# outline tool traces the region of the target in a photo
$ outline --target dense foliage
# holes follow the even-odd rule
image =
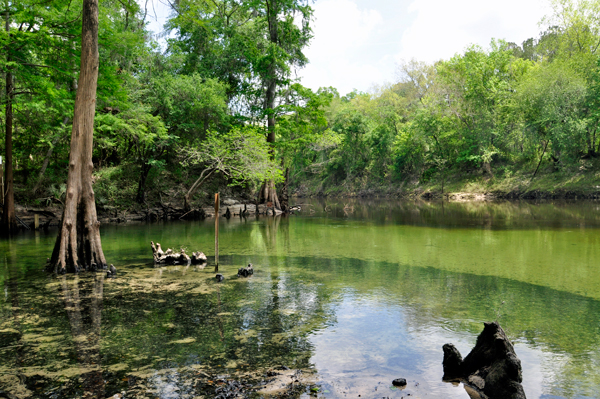
[[[423,183],[435,179],[442,182],[450,172],[456,175],[474,173],[493,178],[502,178],[520,171],[533,176],[541,164],[553,171],[578,170],[598,167],[594,161],[600,154],[600,136],[597,131],[600,66],[596,52],[600,41],[598,21],[600,2],[578,2],[556,1],[552,3],[555,14],[546,21],[550,26],[540,37],[526,40],[522,45],[493,40],[487,50],[473,45],[463,53],[431,65],[413,60],[398,66],[398,81],[368,93],[354,92],[342,97],[336,95],[327,110],[328,126],[334,133],[329,147],[315,149],[312,156],[316,161],[304,168],[297,181],[317,181],[322,189],[341,183],[353,189],[387,184],[409,180]]]
[[[267,179],[297,188],[307,184],[319,190],[335,187],[346,189],[396,185],[405,182],[443,181],[450,175],[476,172],[492,178],[503,178],[521,170],[532,176],[540,169],[559,171],[596,168],[600,145],[597,128],[600,117],[600,0],[551,0],[553,13],[542,22],[545,30],[538,37],[525,40],[521,45],[493,39],[488,49],[472,45],[462,53],[431,65],[413,60],[399,64],[397,81],[367,93],[354,92],[341,96],[333,87],[312,91],[293,79],[294,71],[308,62],[303,52],[311,40],[312,9],[306,0],[183,0],[172,3],[172,14],[165,28],[170,33],[161,49],[146,29],[147,10],[134,0],[101,0],[100,5],[100,62],[94,156],[97,201],[101,205],[149,205],[166,197],[190,203],[199,183],[218,178],[218,184],[239,185],[254,192]],[[13,149],[17,201],[44,205],[63,201],[69,136],[80,56],[81,4],[60,0],[44,3],[28,0],[6,0],[0,7],[5,29],[0,30],[0,70],[5,77],[11,75],[14,89],[1,80],[0,150],[6,149],[7,115],[12,107]]]

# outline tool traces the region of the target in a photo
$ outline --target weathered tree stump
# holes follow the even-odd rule
[[[200,251],[192,253],[192,257],[188,256],[183,248],[178,253],[169,248],[165,251],[162,250],[160,243],[156,243],[156,246],[152,240],[151,245],[153,253],[154,263],[158,265],[174,265],[183,264],[187,265],[192,264],[196,265],[199,264],[203,264],[207,262],[207,258],[205,254]]]
[[[476,345],[463,360],[459,351],[451,344],[444,344],[443,349],[444,353],[443,368],[445,381],[462,381],[490,399],[526,399],[522,384],[522,371],[520,361],[516,355],[514,348],[501,327],[497,322],[485,322],[483,331],[477,339]]]
[[[244,268],[239,268],[237,273],[238,277],[248,277],[251,275],[253,275],[254,269],[253,271],[253,266],[252,264],[248,264],[248,266]]]
[[[192,253],[191,262],[191,264],[196,265],[204,264],[207,263],[207,259],[206,255],[202,252],[201,251],[197,251]]]

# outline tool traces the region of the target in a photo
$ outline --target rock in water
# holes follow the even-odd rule
[[[461,380],[475,389],[484,394],[490,399],[526,399],[522,384],[522,371],[520,361],[516,355],[514,348],[501,327],[497,322],[487,322],[478,338],[475,346],[469,354],[463,360],[458,350],[451,344],[443,345],[444,355],[443,365],[444,375],[443,380]]]
[[[407,382],[405,378],[400,378],[393,380],[392,385],[398,387],[403,387],[407,385]]]
[[[217,282],[222,282],[224,280],[224,276],[221,274],[216,274],[215,278]]]
[[[115,277],[117,273],[117,271],[114,265],[112,264],[111,263],[107,272],[107,277]]]

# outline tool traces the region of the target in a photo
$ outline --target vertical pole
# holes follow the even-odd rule
[[[216,193],[215,196],[215,272],[219,271],[218,270],[219,258],[219,204],[220,200],[219,199],[219,193]]]
[[[34,229],[37,230],[39,229],[39,215],[36,213],[34,216]]]

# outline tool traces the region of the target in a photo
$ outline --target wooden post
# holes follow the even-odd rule
[[[39,215],[36,213],[34,216],[34,229],[37,230],[39,229]]]
[[[215,272],[219,271],[218,270],[219,258],[219,201],[220,203],[219,197],[219,193],[216,193],[215,196]]]

